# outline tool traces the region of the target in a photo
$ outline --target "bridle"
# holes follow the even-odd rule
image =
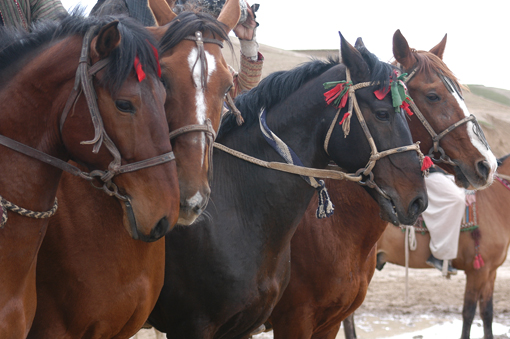
[[[412,100],[409,104],[412,110],[418,118],[430,135],[434,144],[429,151],[428,156],[436,163],[440,162],[455,166],[455,164],[447,154],[446,156],[444,149],[439,144],[440,140],[447,134],[456,128],[466,123],[471,122],[473,123],[473,130],[483,144],[489,149],[489,147],[482,130],[478,123],[476,117],[472,114],[454,123],[439,134],[437,134],[413,101]],[[457,93],[462,100],[460,93],[446,76],[439,72],[437,74],[451,94]],[[417,67],[414,67],[404,81],[407,85],[417,72]],[[434,157],[434,153],[438,153],[441,155],[438,159]]]
[[[170,140],[171,140],[181,135],[192,132],[202,132],[207,136],[208,156],[208,181],[212,180],[212,176],[213,172],[212,167],[213,144],[217,134],[212,125],[211,119],[207,118],[204,124],[193,124],[182,127],[172,131],[169,135]],[[207,59],[205,54],[204,43],[213,43],[223,48],[223,42],[219,40],[211,38],[204,38],[201,31],[196,31],[194,36],[187,36],[182,39],[193,41],[197,44],[197,59],[194,64],[193,68],[199,63],[201,67],[201,73],[200,77],[201,81],[201,89],[205,90],[207,86],[207,80],[208,68]],[[193,69],[192,72],[192,79],[195,84],[195,87],[198,87],[193,76]]]
[[[365,82],[350,86],[348,90],[349,102],[348,113],[354,111],[360,123],[371,148],[371,156],[366,166],[360,169],[355,173],[348,173],[339,168],[335,170],[308,168],[296,165],[283,154],[289,152],[279,152],[278,149],[289,148],[278,138],[273,138],[278,147],[275,148],[289,163],[271,162],[264,161],[250,156],[221,144],[215,143],[215,147],[225,152],[244,160],[260,166],[289,173],[301,175],[312,187],[325,189],[323,186],[315,186],[319,180],[315,179],[315,177],[352,181],[376,189],[385,199],[392,200],[373,180],[374,176],[372,170],[379,159],[392,154],[410,151],[416,151],[421,161],[423,161],[423,155],[420,150],[418,142],[414,144],[395,148],[380,152],[378,151],[358,104],[355,94],[356,90],[367,87],[377,85],[369,82]],[[324,148],[327,154],[330,138],[337,121],[342,108],[339,108],[327,132],[324,144]],[[351,84],[350,73],[346,67],[346,82]],[[267,134],[267,131],[262,130],[263,134]]]
[[[137,162],[121,165],[121,156],[118,149],[105,131],[103,121],[98,108],[97,97],[93,86],[92,77],[110,62],[109,58],[102,59],[91,66],[88,58],[91,39],[99,30],[99,26],[93,26],[85,33],[74,86],[62,113],[60,123],[60,131],[61,135],[64,124],[69,113],[76,103],[81,93],[85,95],[95,132],[95,137],[91,140],[80,143],[93,145],[93,153],[98,153],[100,148],[103,143],[114,158],[106,171],[94,170],[88,173],[58,158],[49,155],[36,149],[4,136],[0,135],[0,144],[28,156],[85,179],[92,183],[97,178],[104,184],[100,187],[93,186],[124,202],[129,210],[131,207],[130,196],[120,194],[118,188],[111,180],[115,175],[132,172],[142,169],[166,163],[175,159],[174,153],[170,152]],[[11,203],[15,208],[9,208],[9,205],[2,202],[2,206],[16,212],[19,207]],[[44,218],[53,215],[56,210],[57,200],[55,200],[52,213]],[[7,221],[6,216],[2,226]],[[6,208],[2,208],[4,215]]]

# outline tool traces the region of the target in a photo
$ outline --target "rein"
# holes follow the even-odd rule
[[[9,148],[74,175],[81,177],[92,182],[96,177],[104,183],[102,187],[93,186],[125,202],[129,207],[130,198],[119,193],[118,188],[111,180],[116,175],[131,172],[165,163],[175,159],[174,152],[169,152],[161,155],[121,166],[121,156],[119,151],[105,131],[104,126],[97,103],[97,98],[92,81],[92,77],[110,62],[110,58],[102,59],[90,67],[88,59],[91,38],[99,31],[99,26],[93,26],[85,34],[73,89],[64,108],[60,122],[60,132],[62,133],[63,126],[70,111],[76,103],[81,93],[85,95],[95,132],[94,140],[80,142],[83,144],[93,144],[93,153],[98,153],[103,142],[114,158],[106,171],[94,170],[89,173],[81,171],[78,167],[72,165],[60,159],[4,136],[0,134],[0,144]],[[35,218],[50,218],[57,210],[57,198],[50,212],[35,212],[24,209],[2,198],[0,202],[3,214],[0,228],[4,226],[7,220],[5,208],[24,216]]]
[[[472,114],[458,121],[447,128],[439,134],[436,133],[430,124],[413,101],[412,100],[409,104],[412,110],[431,136],[433,143],[428,155],[434,162],[442,162],[453,166],[457,165],[446,155],[444,149],[439,146],[439,142],[444,136],[458,127],[470,121],[474,124],[475,133],[483,144],[488,148],[488,144],[478,123],[476,117]],[[461,98],[460,94],[450,82],[449,79],[439,72],[438,75],[451,94],[457,92]],[[403,83],[409,83],[416,73],[418,68],[414,68],[406,78]],[[439,159],[434,158],[434,153],[440,153]]]

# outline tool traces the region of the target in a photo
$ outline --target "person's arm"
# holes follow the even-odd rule
[[[234,78],[234,97],[243,92],[249,90],[258,85],[262,74],[263,60],[264,60],[263,56],[259,51],[259,46],[256,40],[256,31],[258,24],[255,20],[255,16],[251,8],[248,5],[248,16],[246,21],[236,26],[233,31],[239,39],[241,48],[240,69],[238,73],[233,72]]]

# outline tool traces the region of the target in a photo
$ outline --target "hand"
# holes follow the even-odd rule
[[[235,34],[239,39],[246,40],[252,40],[254,36],[255,29],[258,25],[258,24],[255,20],[255,16],[250,6],[248,4],[247,13],[248,11],[248,16],[245,22],[241,24],[238,24],[233,30]]]

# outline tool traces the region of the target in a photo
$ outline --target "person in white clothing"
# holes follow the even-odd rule
[[[453,176],[436,169],[432,171],[425,179],[428,197],[428,208],[421,214],[430,233],[431,238],[429,246],[432,253],[426,263],[442,271],[444,260],[448,260],[448,274],[456,274],[457,270],[451,266],[451,260],[457,257],[458,246],[461,222],[465,211],[465,198],[466,194],[464,189],[457,186],[454,182]]]

